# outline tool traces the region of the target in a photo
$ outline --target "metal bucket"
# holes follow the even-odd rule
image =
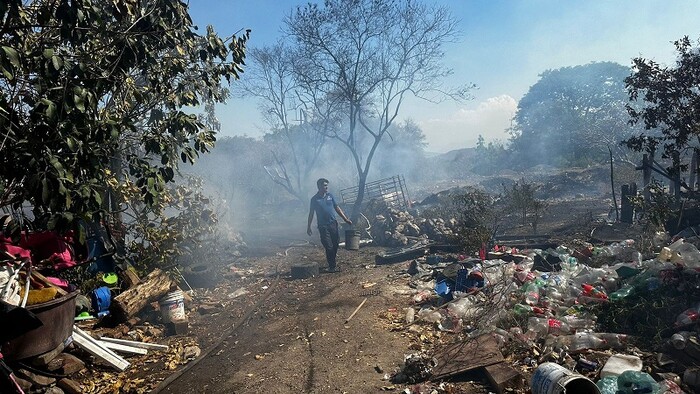
[[[582,375],[576,373],[555,363],[546,362],[540,365],[535,372],[531,381],[531,390],[532,394],[600,394],[600,390],[596,384],[591,380]]]
[[[345,249],[350,250],[359,250],[360,244],[360,230],[345,230]]]
[[[2,347],[2,354],[9,359],[22,359],[42,354],[55,349],[68,338],[72,334],[75,312],[75,299],[80,291],[75,291],[60,298],[46,302],[29,306],[25,308],[35,314],[44,325],[12,340]]]

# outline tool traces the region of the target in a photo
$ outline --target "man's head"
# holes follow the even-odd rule
[[[328,180],[324,178],[320,178],[317,182],[317,187],[319,191],[319,192],[324,191],[324,192],[327,191],[329,182]]]

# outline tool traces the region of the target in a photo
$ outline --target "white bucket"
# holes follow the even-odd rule
[[[173,320],[184,319],[186,318],[184,306],[184,293],[180,290],[170,292],[159,301],[160,310],[162,315],[163,322],[168,323]]]
[[[600,390],[594,382],[584,376],[569,370],[555,363],[546,362],[540,365],[535,372],[531,381],[531,394],[600,394]]]

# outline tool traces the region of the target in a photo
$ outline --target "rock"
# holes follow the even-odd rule
[[[177,335],[185,335],[189,332],[188,321],[185,317],[185,319],[176,319],[167,324],[170,333]]]
[[[31,382],[20,377],[15,374],[15,380],[20,387],[23,391],[28,393],[32,387],[32,383]]]
[[[43,393],[46,394],[62,394],[66,393],[60,388],[56,386],[52,386],[54,387],[51,387]]]
[[[33,385],[40,386],[48,386],[53,384],[57,380],[54,378],[48,377],[33,373],[25,369],[18,369],[16,372],[18,376],[28,381]]]
[[[198,312],[203,315],[204,315],[216,313],[222,310],[218,307],[214,305],[209,305],[205,304],[200,306],[199,305]]]
[[[65,393],[70,394],[79,394],[83,393],[83,391],[80,385],[76,382],[70,379],[66,378],[59,380],[57,384]]]
[[[198,357],[201,353],[201,349],[197,346],[193,345],[189,346],[186,346],[183,350],[182,358],[186,360],[194,359]]]
[[[32,361],[32,365],[40,367],[46,367],[49,363],[52,360],[58,356],[64,350],[65,346],[62,342],[54,349],[50,351],[35,357]]]
[[[62,361],[61,373],[65,375],[71,375],[84,369],[85,368],[85,364],[82,360],[75,356],[71,354],[67,353],[63,353],[60,357],[62,358],[63,362]]]

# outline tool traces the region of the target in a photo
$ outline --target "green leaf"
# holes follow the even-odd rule
[[[62,68],[63,64],[63,59],[60,57],[56,56],[52,56],[52,58],[51,58],[54,69],[59,70]]]
[[[46,204],[48,202],[50,193],[48,181],[46,178],[42,178],[41,182],[42,184],[42,202]]]
[[[2,46],[2,48],[6,55],[9,59],[12,65],[18,68],[20,67],[20,62],[18,52],[14,49],[10,47],[6,46]]]
[[[75,107],[81,112],[85,112],[84,100],[80,95],[74,94],[74,99]]]
[[[53,57],[54,55],[54,51],[52,48],[48,48],[43,50],[43,56],[48,59]]]

